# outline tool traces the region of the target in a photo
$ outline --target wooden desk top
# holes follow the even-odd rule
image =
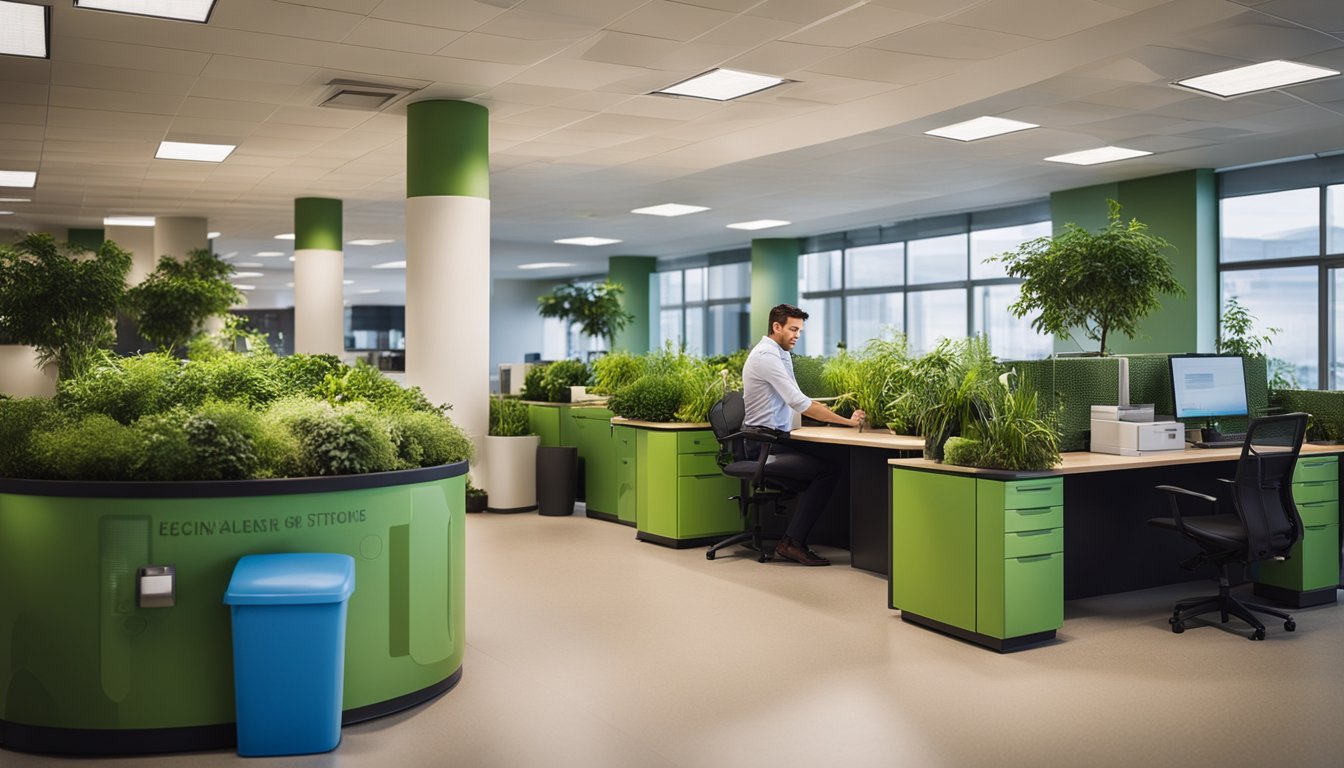
[[[612,417],[611,424],[617,425],[656,430],[703,430],[710,429],[711,425],[706,422],[689,423],[671,422],[652,422],[626,419],[622,417]]]
[[[1208,449],[1188,448],[1181,451],[1166,451],[1143,456],[1125,456],[1084,452],[1062,453],[1062,464],[1050,470],[1031,472],[1014,472],[1003,470],[957,466],[937,463],[926,459],[892,459],[888,461],[890,465],[914,470],[974,475],[997,479],[1032,478],[1096,472],[1236,460],[1240,455],[1241,447]],[[1344,453],[1344,446],[1303,444],[1299,456]]]
[[[826,427],[799,427],[790,433],[791,439],[811,442],[875,448],[897,451],[923,451],[924,439],[918,436],[896,435],[887,430],[875,431],[866,430],[861,433],[857,428],[824,426]]]

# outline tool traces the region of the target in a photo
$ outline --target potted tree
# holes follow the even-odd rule
[[[614,335],[634,319],[633,315],[625,311],[620,302],[620,296],[625,292],[622,285],[609,282],[597,284],[577,284],[572,282],[558,287],[550,294],[538,298],[538,312],[544,318],[558,318],[572,324],[579,324],[583,333],[591,337],[605,339],[609,349]]]
[[[127,292],[126,303],[138,320],[140,334],[167,352],[183,347],[196,334],[208,318],[225,314],[230,307],[241,300],[243,294],[227,280],[234,268],[203,248],[190,252],[184,261],[162,255],[155,270],[140,283]]]
[[[487,459],[484,478],[488,499],[486,509],[495,512],[520,512],[537,508],[536,473],[536,461],[541,437],[532,434],[529,426],[528,405],[521,400],[494,395],[490,400],[489,429],[485,444]]]
[[[1139,322],[1160,305],[1159,294],[1182,296],[1186,293],[1163,252],[1173,247],[1165,239],[1149,234],[1146,226],[1137,220],[1123,221],[1120,216],[1121,205],[1109,199],[1108,225],[1097,234],[1068,222],[1062,235],[1034,239],[995,259],[1005,262],[1008,275],[1023,279],[1020,299],[1009,308],[1019,318],[1039,311],[1031,326],[1036,330],[1067,338],[1073,329],[1081,328],[1085,336],[1099,343],[1099,355],[1108,355],[1107,340],[1114,331],[1132,337],[1139,332]]]
[[[115,340],[115,317],[125,297],[125,280],[131,265],[131,255],[107,240],[91,256],[82,248],[57,243],[49,234],[29,234],[12,246],[0,247],[0,336],[8,337],[10,342],[34,348],[37,365],[56,364],[59,378],[72,378],[90,369]]]

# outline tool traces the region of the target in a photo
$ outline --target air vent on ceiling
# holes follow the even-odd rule
[[[408,87],[340,79],[336,79],[327,83],[328,88],[318,102],[318,106],[341,109],[364,111],[381,111],[418,89]]]

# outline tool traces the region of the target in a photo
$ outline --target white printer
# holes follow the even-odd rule
[[[1091,414],[1091,452],[1131,456],[1141,456],[1164,451],[1183,450],[1185,446],[1184,425],[1175,421],[1154,421],[1153,405],[1123,405],[1119,406],[1093,406]]]

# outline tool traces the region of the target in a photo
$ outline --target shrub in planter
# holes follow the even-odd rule
[[[609,353],[593,361],[591,365],[593,382],[592,393],[609,395],[638,379],[644,373],[645,363],[641,357],[625,351],[618,351]]]
[[[981,466],[982,445],[980,441],[964,437],[951,437],[944,443],[944,463],[961,466]]]
[[[570,386],[587,386],[591,380],[591,374],[586,364],[578,360],[559,360],[545,367],[541,382],[541,387],[545,395],[545,399],[550,402],[567,402]]]
[[[144,449],[143,460],[136,479],[152,481],[175,481],[196,479],[196,462],[185,425],[190,415],[185,409],[176,408],[167,412],[142,416],[131,426],[143,441]]]
[[[136,477],[144,455],[144,443],[142,437],[131,427],[122,424],[104,414],[92,414],[76,418],[58,429],[33,435],[31,444],[36,466],[43,478],[66,480],[118,480]]]
[[[56,404],[52,399],[34,397],[0,400],[0,477],[39,477],[42,470],[31,441],[38,435],[48,432],[60,418]]]
[[[388,411],[381,414],[390,426],[390,436],[396,449],[398,460],[403,468],[437,465],[472,458],[474,446],[470,438],[459,428],[451,422],[435,413],[416,411]]]
[[[126,303],[137,317],[139,333],[151,342],[167,350],[186,345],[205,321],[212,317],[226,314],[230,306],[241,300],[242,294],[228,279],[235,269],[206,249],[194,249],[182,261],[167,255],[161,257],[157,266],[142,282],[126,292]]]
[[[545,371],[549,364],[538,365],[528,369],[524,377],[521,395],[522,399],[533,401],[543,401],[547,400],[543,382],[545,375]]]
[[[57,400],[65,411],[82,414],[103,413],[127,425],[144,415],[164,411],[179,402],[178,381],[183,362],[167,354],[151,353],[129,357],[107,356],[86,373],[76,377],[64,379],[58,383]]]
[[[354,367],[344,366],[339,370],[327,373],[315,394],[333,405],[360,402],[370,403],[385,410],[432,411],[448,409],[437,409],[431,404],[418,387],[407,388],[385,376],[376,368],[360,360]]]
[[[278,358],[274,368],[275,374],[278,378],[282,391],[289,393],[317,396],[329,375],[342,376],[347,367],[337,356],[326,354],[295,354],[289,356]]]
[[[616,415],[633,420],[656,422],[673,422],[681,404],[682,390],[680,381],[674,377],[663,375],[646,374],[635,382],[623,388],[613,395],[608,402],[608,406]]]
[[[259,433],[259,416],[242,403],[211,402],[189,417],[183,425],[193,456],[196,478],[204,480],[229,480],[244,479],[255,476],[259,468],[259,462],[254,445],[255,436]]]
[[[498,396],[494,396],[490,398],[488,429],[488,436],[507,437],[532,435],[529,423],[528,405],[520,400]]]

